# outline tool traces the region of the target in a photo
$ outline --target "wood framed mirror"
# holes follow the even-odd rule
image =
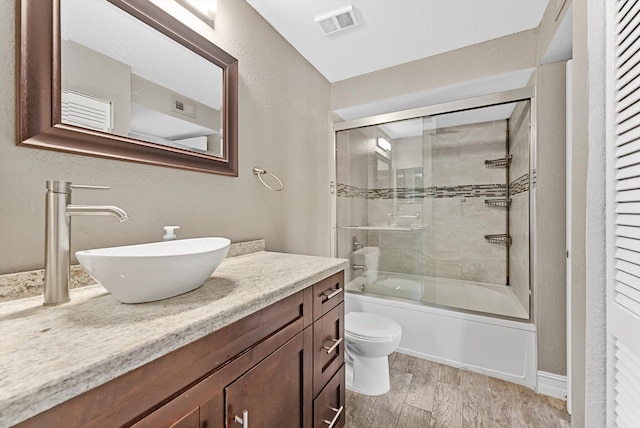
[[[229,176],[238,176],[238,63],[236,59],[149,1],[144,0],[17,0],[17,20],[17,82],[17,145],[165,166]],[[153,46],[139,45],[148,39],[160,40]]]

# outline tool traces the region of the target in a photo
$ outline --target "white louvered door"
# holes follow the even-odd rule
[[[607,314],[607,389],[608,411],[607,423],[609,427],[640,428],[640,2],[636,0],[616,0],[608,5],[608,33],[610,39],[608,45],[608,145],[609,166],[608,181],[608,255]]]
[[[62,100],[61,110],[62,122],[67,124],[79,126],[105,132],[110,132],[112,127],[111,102],[102,100],[86,95],[71,91],[65,91],[62,91]]]

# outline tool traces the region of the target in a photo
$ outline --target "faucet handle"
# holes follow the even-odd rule
[[[105,186],[85,185],[73,185],[73,184],[69,186],[73,189],[85,189],[102,190],[106,190],[111,188],[109,186]]]
[[[56,193],[62,193],[69,194],[72,188],[85,189],[109,189],[109,186],[101,186],[79,185],[73,185],[70,181],[60,180],[46,180],[46,186],[47,190]]]

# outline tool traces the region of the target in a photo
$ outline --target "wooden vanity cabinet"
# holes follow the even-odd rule
[[[344,342],[340,343],[327,353],[333,342],[343,337],[343,271],[235,322],[141,367],[108,382],[19,424],[18,427],[113,427],[117,426],[195,428],[242,427],[243,412],[247,410],[249,427],[336,428],[344,426]]]
[[[340,428],[344,427],[345,421],[345,397],[346,393],[345,374],[345,368],[343,364],[340,369],[334,375],[314,400],[314,428],[331,426],[335,428]]]
[[[255,360],[264,357],[264,351],[274,344],[269,344],[261,349],[252,350],[235,360],[182,394],[134,424],[135,428],[168,427],[183,428],[200,427],[205,428],[242,426],[242,418],[245,411],[251,427],[270,427],[285,426],[293,428],[311,427],[311,393],[310,389],[311,347],[311,330],[307,328],[255,365]]]
[[[313,354],[314,428],[342,428],[345,423],[345,378],[344,357],[345,353],[344,330],[344,277],[342,272],[315,284],[313,288],[314,323],[313,328]]]

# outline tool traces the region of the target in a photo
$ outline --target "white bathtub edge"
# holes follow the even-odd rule
[[[536,328],[534,324],[494,318],[453,311],[391,299],[346,293],[345,298],[345,309],[347,313],[353,310],[374,313],[388,317],[400,323],[404,334],[397,352],[477,372],[531,388],[536,391],[537,382]]]
[[[536,332],[536,325],[526,320],[515,320],[497,317],[492,317],[491,314],[482,315],[468,312],[463,310],[457,310],[454,308],[448,308],[431,305],[427,305],[421,302],[415,302],[408,300],[402,300],[386,296],[373,296],[347,291],[348,295],[361,299],[368,302],[378,302],[382,300],[389,306],[420,312],[426,311],[443,316],[468,320],[480,323],[497,325],[532,332]]]
[[[567,401],[567,377],[564,376],[542,371],[537,371],[537,382],[538,386],[537,391],[541,394],[564,400]]]

